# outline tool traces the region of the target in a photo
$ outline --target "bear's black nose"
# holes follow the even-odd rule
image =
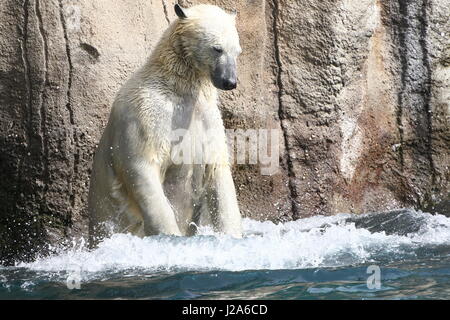
[[[237,86],[237,82],[234,80],[224,80],[223,86],[225,90],[232,90],[236,88]]]

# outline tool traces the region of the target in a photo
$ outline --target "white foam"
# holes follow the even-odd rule
[[[350,216],[343,214],[329,217],[319,216],[281,224],[244,219],[243,223],[245,235],[244,239],[235,239],[224,235],[216,234],[209,228],[200,227],[200,235],[193,237],[180,237],[156,236],[140,238],[127,234],[116,234],[105,240],[94,250],[89,251],[83,242],[56,255],[40,259],[32,263],[22,263],[17,266],[37,271],[61,272],[82,271],[83,277],[97,277],[99,272],[118,272],[134,268],[143,269],[150,273],[162,271],[211,270],[228,270],[233,271],[271,269],[296,269],[316,267],[329,267],[349,265],[375,261],[381,253],[396,254],[401,255],[421,246],[429,244],[450,244],[450,219],[443,216],[434,216],[419,212],[413,212],[421,217],[425,217],[426,222],[419,232],[405,236],[387,235],[383,232],[373,233],[344,221]]]

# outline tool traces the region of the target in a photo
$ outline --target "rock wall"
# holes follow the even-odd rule
[[[450,0],[323,0],[218,0],[214,1],[179,1],[184,6],[200,3],[213,3],[238,13],[237,21],[243,50],[239,63],[239,85],[236,91],[221,94],[221,107],[227,128],[253,129],[271,128],[280,130],[280,170],[272,176],[261,176],[259,165],[237,165],[233,169],[242,214],[256,219],[287,220],[318,214],[377,211],[406,207],[427,208],[449,197],[450,31]],[[143,63],[163,31],[174,18],[173,0],[3,0],[0,4],[0,197],[0,260],[6,263],[16,259],[30,259],[40,245],[73,236],[85,235],[87,230],[86,202],[92,156],[107,119],[115,93],[131,73]]]

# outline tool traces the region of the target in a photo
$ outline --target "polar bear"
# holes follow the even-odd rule
[[[219,90],[231,90],[237,87],[237,58],[241,51],[238,33],[235,26],[235,16],[213,5],[197,5],[187,9],[175,4],[176,19],[165,32],[146,63],[120,89],[113,104],[108,123],[104,131],[95,155],[91,177],[88,203],[90,222],[90,239],[92,244],[112,232],[127,232],[140,236],[162,234],[182,236],[194,234],[201,218],[211,222],[216,231],[236,237],[242,237],[241,218],[230,168],[224,125],[217,104]]]

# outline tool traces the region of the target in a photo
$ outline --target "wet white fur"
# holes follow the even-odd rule
[[[200,5],[186,10],[189,19],[177,19],[163,35],[146,64],[132,76],[120,90],[113,104],[109,120],[95,155],[89,195],[90,233],[92,239],[105,236],[109,231],[106,225],[111,224],[114,232],[128,232],[141,236],[160,234],[189,235],[195,232],[194,224],[198,224],[202,215],[207,215],[217,230],[237,237],[241,236],[241,219],[228,160],[228,153],[223,123],[217,104],[217,89],[212,85],[210,73],[216,62],[210,53],[212,45],[221,45],[227,53],[237,57],[240,51],[239,40],[233,16],[214,6]],[[171,160],[171,152],[174,146],[170,135],[176,129],[188,129],[191,136],[200,137],[208,133],[209,147],[204,151],[214,158],[214,164],[196,165],[192,164],[176,165]]]

